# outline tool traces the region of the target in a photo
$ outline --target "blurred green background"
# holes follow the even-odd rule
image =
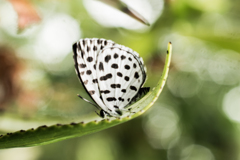
[[[82,38],[91,38],[95,37],[109,39],[129,47],[138,52],[143,58],[148,70],[148,79],[145,85],[153,88],[160,78],[163,67],[168,40],[173,43],[173,54],[169,77],[166,85],[160,97],[153,107],[144,115],[128,122],[100,132],[43,146],[0,150],[0,160],[19,160],[123,160],[144,160],[148,159],[155,160],[240,160],[240,45],[240,0],[138,0],[124,1],[138,12],[150,22],[150,27],[143,25],[117,10],[94,0],[63,0],[59,1],[53,0],[44,1],[32,0],[0,0],[0,133],[4,134],[22,129],[36,128],[41,125],[86,121],[96,117],[93,106],[83,101],[75,95],[79,94],[90,99],[78,80],[74,70],[71,47],[73,43]]]

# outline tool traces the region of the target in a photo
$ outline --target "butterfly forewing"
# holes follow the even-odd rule
[[[87,92],[90,96],[100,107],[104,109],[104,108],[107,109],[103,103],[100,97],[100,93],[98,87],[96,69],[96,59],[97,55],[101,49],[107,46],[111,46],[115,43],[109,40],[101,39],[81,39],[81,40],[74,44],[73,46],[75,65],[75,69],[78,76],[80,80]]]

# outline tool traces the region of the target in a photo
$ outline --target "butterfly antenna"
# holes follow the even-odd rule
[[[87,102],[91,104],[96,107],[96,108],[100,110],[99,106],[98,106],[95,104],[84,98],[78,94],[77,95],[78,97]]]

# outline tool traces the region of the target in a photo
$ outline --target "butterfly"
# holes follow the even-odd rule
[[[138,100],[149,91],[149,87],[142,88],[146,80],[146,67],[144,67],[144,63],[142,58],[140,57],[138,53],[129,48],[122,45],[117,44],[110,40],[94,38],[84,38],[86,39],[81,39],[73,45],[73,56],[75,63],[75,70],[78,77],[80,81],[89,95],[96,104],[95,104],[84,98],[79,95],[78,96],[87,102],[92,104],[99,109],[99,112],[96,112],[99,116],[103,118],[107,116],[110,117],[119,117],[125,114],[126,112],[131,113],[130,104]]]

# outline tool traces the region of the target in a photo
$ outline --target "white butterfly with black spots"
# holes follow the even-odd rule
[[[146,69],[144,65],[143,61],[139,54],[131,49],[122,45],[117,44],[110,40],[94,38],[91,39],[87,38],[85,39],[81,39],[73,45],[73,49],[75,65],[75,69],[78,76],[85,89],[90,96],[96,104],[94,104],[79,95],[78,96],[84,100],[96,106],[101,112],[96,112],[100,117],[104,118],[105,116],[114,117],[118,117],[122,116],[126,112],[131,113],[131,108],[129,108],[130,104],[136,101],[148,92],[150,88],[141,88],[146,80]]]

